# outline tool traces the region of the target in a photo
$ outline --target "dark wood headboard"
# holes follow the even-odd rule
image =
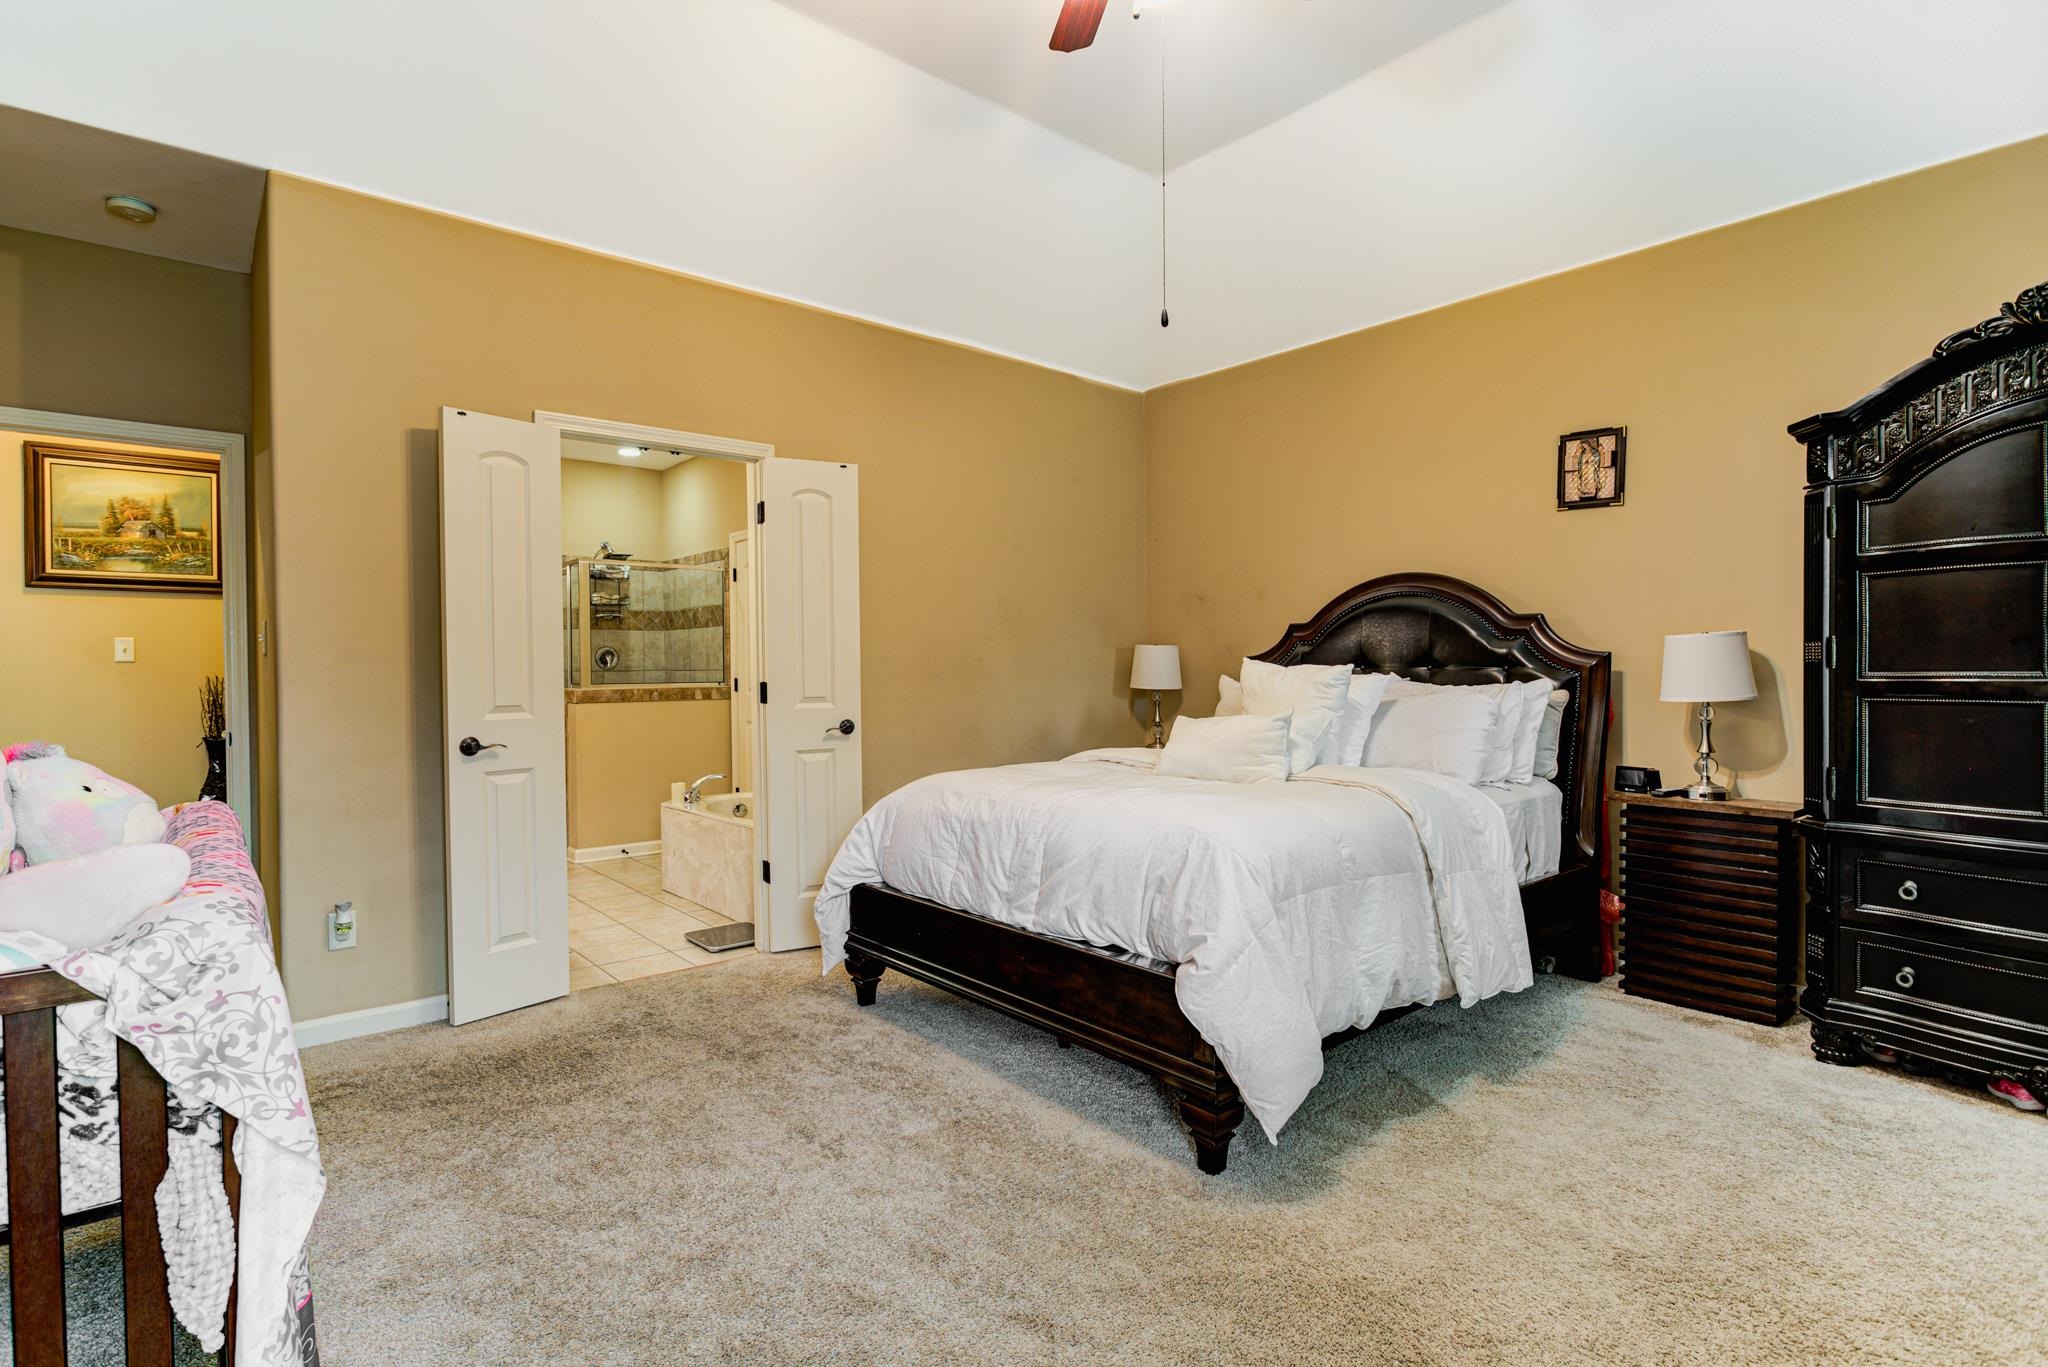
[[[1414,573],[1377,577],[1339,595],[1307,622],[1290,626],[1278,643],[1253,658],[1280,664],[1349,664],[1359,671],[1392,674],[1442,685],[1468,685],[1547,678],[1571,694],[1562,722],[1557,783],[1564,795],[1564,867],[1593,863],[1600,847],[1610,681],[1610,654],[1577,646],[1558,635],[1541,614],[1517,614],[1486,590],[1448,576]]]

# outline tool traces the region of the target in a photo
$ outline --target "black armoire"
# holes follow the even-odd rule
[[[1794,423],[1790,433],[1805,446],[1805,688],[1806,986],[1799,1005],[1812,1022],[1813,1053],[1825,1063],[1858,1064],[1865,1041],[1970,1072],[2017,1077],[2048,1097],[2048,284],[2027,290],[1992,319],[1942,340],[1931,356],[1846,408]]]

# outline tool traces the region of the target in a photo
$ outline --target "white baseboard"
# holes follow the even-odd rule
[[[568,854],[571,862],[579,864],[598,862],[623,857],[654,855],[661,853],[662,843],[659,839],[615,845],[582,848],[570,847]]]
[[[295,1033],[298,1045],[303,1048],[400,1029],[419,1024],[446,1022],[448,1001],[445,994],[418,1000],[342,1013],[295,1023]]]

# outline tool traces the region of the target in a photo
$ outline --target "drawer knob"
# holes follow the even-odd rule
[[[1916,881],[1909,879],[1901,884],[1898,890],[1898,895],[1902,901],[1911,902],[1917,900],[1919,892]]]
[[[1895,981],[1901,989],[1911,989],[1915,982],[1915,970],[1910,964],[1898,970],[1895,976]]]

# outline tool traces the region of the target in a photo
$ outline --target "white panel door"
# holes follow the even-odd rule
[[[763,760],[764,857],[768,865],[764,948],[780,952],[819,943],[812,907],[831,860],[861,812],[861,765],[857,467],[834,463],[770,459],[760,464],[760,506],[753,547],[761,593],[754,621],[761,640]]]
[[[563,635],[559,562],[561,503],[560,432],[526,422],[444,408],[441,426],[447,932],[450,1023],[461,1024],[560,996],[568,991]]]
[[[752,602],[754,584],[749,533],[740,532],[729,535],[729,633],[732,658],[729,663],[733,681],[733,699],[731,707],[732,785],[735,792],[754,792],[755,722],[757,687]]]

